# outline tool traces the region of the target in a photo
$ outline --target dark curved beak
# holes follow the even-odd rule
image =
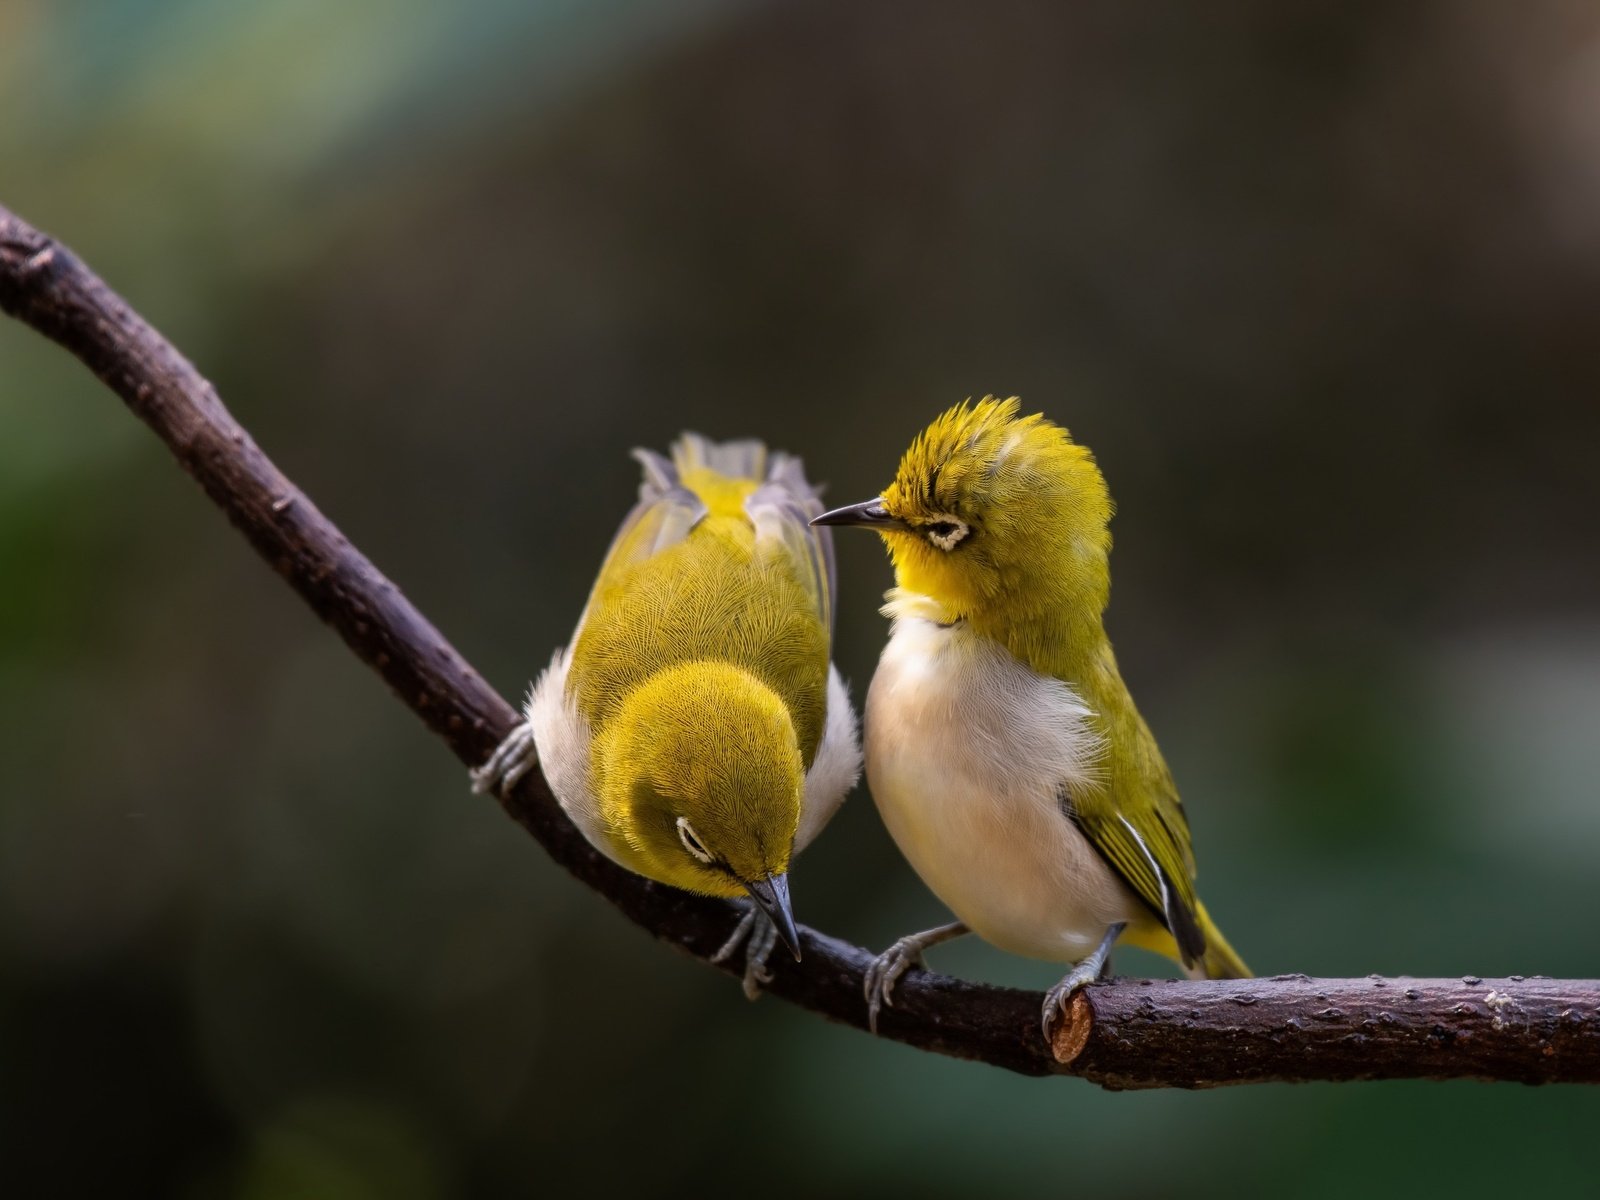
[[[782,940],[792,953],[797,962],[801,960],[800,940],[792,912],[787,874],[782,874],[744,884],[752,899],[771,920]]]
[[[811,526],[853,526],[884,530],[906,530],[908,526],[887,511],[880,496],[870,500],[832,510],[810,520]]]

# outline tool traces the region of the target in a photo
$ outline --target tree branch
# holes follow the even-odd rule
[[[913,971],[879,1021],[882,1035],[925,1049],[1030,1074],[1073,1073],[1113,1088],[1214,1085],[1272,1080],[1469,1077],[1537,1082],[1600,1082],[1600,982],[1546,980],[1311,980],[1301,976],[1233,982],[1117,981],[1080,992],[1051,1047],[1038,1035],[1039,995]],[[518,714],[260,450],[193,366],[67,249],[0,207],[0,309],[62,345],[98,375],[150,427],[258,552],[466,765],[477,766],[514,727]],[[706,961],[731,931],[730,908],[634,877],[593,850],[561,812],[544,779],[535,772],[502,805],[555,860],[654,935]],[[835,1020],[865,1029],[866,1008],[861,989],[868,951],[803,927],[804,963],[775,957],[770,992]]]

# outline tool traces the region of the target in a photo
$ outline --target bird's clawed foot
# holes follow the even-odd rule
[[[871,962],[864,978],[864,992],[868,1005],[869,1029],[875,1035],[878,1016],[883,1006],[893,1007],[893,991],[901,977],[912,967],[925,967],[924,953],[929,947],[970,932],[963,923],[955,923],[902,937]]]
[[[736,900],[734,904],[742,910],[742,916],[726,942],[711,958],[712,963],[722,963],[732,958],[742,943],[746,945],[745,970],[742,981],[743,993],[752,1001],[758,999],[763,985],[771,982],[772,974],[765,964],[780,935],[776,926],[752,901]]]
[[[1081,961],[1060,981],[1046,992],[1041,1012],[1042,1030],[1046,1043],[1051,1040],[1053,1025],[1057,1018],[1065,1016],[1072,997],[1078,990],[1102,977],[1102,973],[1108,969],[1111,947],[1126,927],[1126,922],[1118,922],[1109,926],[1102,940],[1095,950]]]
[[[538,756],[531,725],[524,721],[517,725],[484,764],[470,772],[473,791],[478,794],[490,793],[505,797],[520,780],[538,767]]]
[[[864,993],[868,1003],[869,1029],[875,1035],[879,1012],[884,1005],[893,1007],[893,991],[901,976],[912,967],[925,967],[924,950],[916,935],[909,935],[899,939],[887,950],[875,958],[865,974]]]

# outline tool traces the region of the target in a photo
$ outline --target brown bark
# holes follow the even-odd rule
[[[1232,982],[1118,981],[1081,992],[1051,1048],[1038,1033],[1039,995],[912,971],[878,1023],[882,1034],[910,1045],[1030,1074],[1074,1073],[1114,1088],[1212,1085],[1270,1080],[1467,1077],[1542,1082],[1600,1082],[1600,983],[1537,978],[1482,981],[1270,979]],[[253,547],[466,765],[477,766],[512,729],[518,716],[406,599],[265,456],[192,365],[64,247],[0,207],[0,309],[59,343],[93,370],[151,428]],[[502,804],[555,860],[656,936],[705,961],[732,928],[732,909],[630,875],[595,852],[562,814],[542,776],[534,773]],[[803,964],[775,955],[770,992],[835,1020],[865,1029],[862,977],[871,957],[865,950],[803,927]]]
[[[1056,1031],[1054,1050],[1067,1069],[1111,1088],[1198,1087],[1268,1081],[1470,1077],[1531,1083],[1600,1081],[1600,982],[1533,977],[1434,979],[1391,978],[1321,979],[1288,974],[1268,979],[1229,981],[1122,980],[1086,989],[1074,997],[1070,1021]]]

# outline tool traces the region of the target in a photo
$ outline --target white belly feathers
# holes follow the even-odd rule
[[[1003,950],[1052,961],[1075,961],[1094,948],[1110,923],[1140,916],[1140,904],[1063,812],[1062,795],[1094,787],[1102,746],[1084,702],[1063,682],[1034,673],[999,645],[959,625],[945,626],[918,614],[918,597],[901,596],[890,604],[895,623],[866,700],[866,753],[868,783],[886,825],[905,857],[933,892],[973,931]]]

